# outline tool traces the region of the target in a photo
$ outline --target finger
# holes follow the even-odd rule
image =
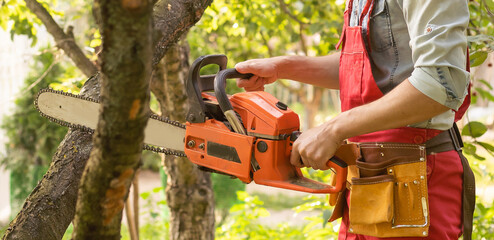
[[[313,168],[317,170],[326,170],[329,168],[326,165],[326,160],[324,159],[320,159],[318,160],[314,160],[312,164],[313,164],[314,167]]]
[[[257,91],[264,91],[264,86],[259,86],[261,87],[247,87],[243,88],[248,92]]]
[[[239,73],[254,73],[253,70],[254,70],[252,64],[248,61],[244,62],[241,62],[236,64],[234,67]]]
[[[310,163],[309,158],[310,157],[301,155],[299,161],[301,161],[304,168],[305,167],[311,167]]]
[[[263,91],[264,89],[264,82],[263,78],[258,78],[254,83],[247,88],[248,87],[244,88],[248,91]]]
[[[297,149],[296,151],[295,145],[294,148],[292,150],[290,157],[290,163],[294,166],[300,168],[304,166],[303,162],[299,153]]]
[[[248,87],[252,88],[253,85],[255,85],[259,78],[257,75],[255,75],[248,79],[237,79],[237,86],[241,88],[245,88]]]

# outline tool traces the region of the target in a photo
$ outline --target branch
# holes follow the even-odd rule
[[[86,76],[86,77],[90,77],[96,74],[98,70],[96,66],[87,58],[80,48],[75,42],[71,32],[65,33],[61,27],[56,23],[50,14],[38,1],[34,0],[25,0],[26,6],[39,18],[46,28],[49,33],[54,37],[56,44],[59,48],[63,49],[66,54],[71,58],[74,63]]]
[[[301,25],[306,25],[310,23],[306,23],[299,19],[294,15],[291,13],[286,4],[283,0],[279,0],[280,6],[283,12],[284,12],[291,18],[297,22]]]
[[[280,6],[283,12],[285,12],[287,15],[298,23],[299,23],[299,33],[301,41],[301,47],[305,55],[308,55],[308,52],[304,37],[303,32],[304,29],[306,25],[310,24],[311,23],[306,23],[299,19],[294,15],[292,14],[288,8],[288,7],[284,1],[285,0],[279,0]]]
[[[171,46],[178,41],[180,37],[192,27],[202,16],[205,10],[212,2],[212,0],[158,0],[154,7],[154,19],[155,37],[154,35],[155,43],[155,47],[153,59],[153,66],[157,65]]]

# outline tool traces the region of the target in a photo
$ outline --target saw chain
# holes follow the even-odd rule
[[[57,119],[47,115],[40,111],[38,104],[38,96],[45,92],[50,92],[63,95],[70,97],[76,98],[100,104],[100,101],[92,98],[74,94],[58,90],[48,89],[43,89],[38,92],[34,103],[37,109],[41,116],[57,124],[74,130],[78,130],[92,134],[96,131],[91,128],[81,125],[72,123]],[[143,144],[143,150],[147,150],[168,155],[172,155],[180,157],[186,157],[185,153],[181,151],[177,151],[165,148],[155,146],[146,144]],[[170,120],[169,118],[160,116],[156,114],[150,114],[149,118],[168,124],[181,128],[185,129],[185,125],[177,121]]]

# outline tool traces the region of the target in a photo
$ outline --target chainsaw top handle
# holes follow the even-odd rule
[[[227,64],[227,56],[220,54],[216,55],[208,55],[202,56],[196,59],[191,66],[185,84],[189,105],[189,109],[186,118],[188,122],[195,123],[203,123],[206,118],[206,107],[201,94],[202,92],[214,90],[214,79],[216,75],[200,75],[200,70],[204,67],[208,65],[214,64],[218,65],[220,71],[225,69]]]
[[[232,68],[233,69],[227,69],[219,71],[216,75],[214,82],[214,91],[218,102],[222,111],[229,122],[233,128],[235,132],[242,134],[246,134],[245,130],[241,122],[234,111],[230,101],[226,92],[226,80],[229,78],[242,78],[247,79],[253,76],[253,74],[243,74],[239,73],[236,69]]]

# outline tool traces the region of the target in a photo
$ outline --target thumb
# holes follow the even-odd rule
[[[236,63],[235,68],[239,73],[245,74],[248,73],[252,73],[256,75],[257,75],[256,68],[252,66],[252,64],[247,61],[244,62]]]

